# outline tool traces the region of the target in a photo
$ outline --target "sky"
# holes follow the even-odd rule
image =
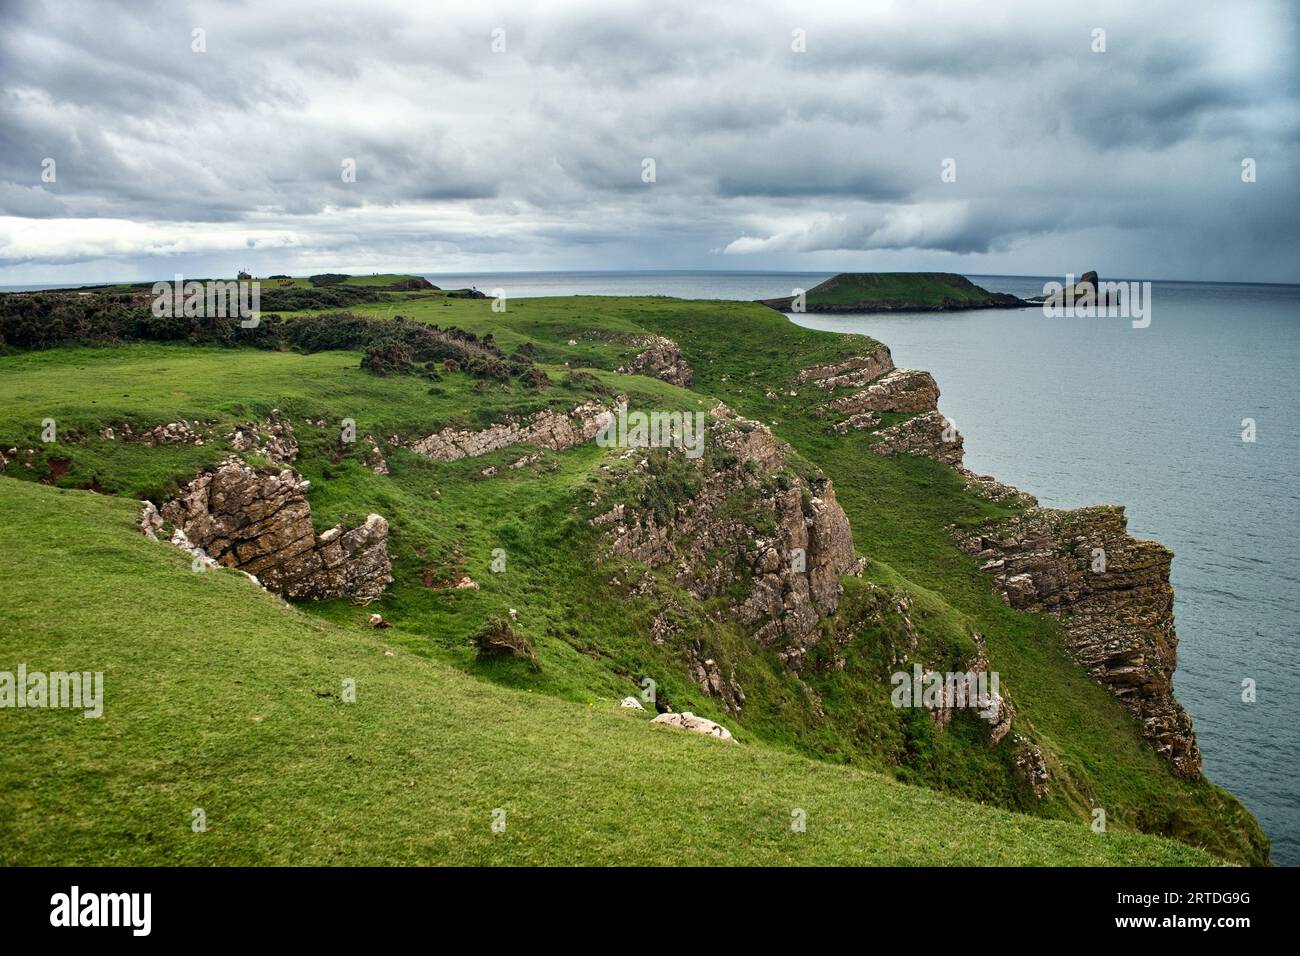
[[[0,284],[66,283],[281,273],[691,269],[809,271],[938,270],[977,274],[1059,275],[1097,269],[1104,277],[1300,283],[1300,2],[1084,2],[618,2],[444,3],[332,2],[222,3],[0,0]]]

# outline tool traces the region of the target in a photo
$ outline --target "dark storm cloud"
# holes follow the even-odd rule
[[[242,256],[267,271],[376,266],[418,269],[648,267],[731,268],[948,268],[970,272],[1055,272],[1089,263],[1123,274],[1239,278],[1287,280],[1298,276],[1300,88],[1295,7],[1265,0],[1216,8],[1173,3],[848,4],[666,2],[419,5],[396,3],[112,3],[71,0],[58,4],[0,2],[0,283],[156,272],[169,257],[192,268]],[[1259,181],[1242,183],[1240,162],[1255,159]],[[44,159],[56,160],[57,181],[41,180]],[[205,30],[206,53],[191,51],[194,29]],[[940,180],[944,161],[955,162],[956,182]],[[356,182],[341,177],[344,160],[356,161]],[[1096,29],[1105,30],[1106,52],[1094,52]],[[644,160],[654,160],[654,182],[643,180]]]

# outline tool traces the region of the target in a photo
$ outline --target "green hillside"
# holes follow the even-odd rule
[[[1080,824],[1044,821],[933,794],[861,770],[835,767],[761,746],[731,745],[656,726],[606,700],[583,705],[483,682],[381,640],[374,632],[337,626],[286,606],[233,571],[193,574],[184,555],[137,535],[133,502],[0,478],[0,554],[4,554],[0,659],[44,670],[91,668],[105,672],[105,716],[97,721],[69,711],[0,711],[5,743],[0,759],[0,864],[544,864],[653,865],[710,864],[1207,864],[1210,856],[1173,842],[1121,833],[1097,836]],[[356,680],[356,703],[339,700],[344,676]],[[806,833],[790,829],[792,809],[806,810]],[[206,833],[191,830],[194,808],[206,812]],[[496,809],[506,810],[504,833],[491,829]]]
[[[841,273],[806,291],[805,310],[811,312],[947,311],[980,308],[1003,308],[1023,306],[1023,302],[1014,296],[989,292],[957,274],[941,273]],[[793,297],[762,301],[781,311],[790,311],[793,306]]]
[[[1212,782],[1179,780],[1143,740],[1136,720],[1065,654],[1052,620],[1008,609],[973,559],[955,547],[951,530],[1016,510],[969,494],[955,471],[927,459],[875,455],[867,432],[833,433],[817,412],[827,393],[798,382],[799,370],[876,348],[871,339],[805,330],[758,304],[604,297],[511,300],[504,314],[482,300],[398,291],[350,306],[351,316],[300,310],[308,334],[284,344],[289,312],[226,340],[196,326],[187,341],[72,346],[0,353],[0,453],[14,449],[0,484],[0,587],[8,627],[0,638],[0,667],[103,669],[110,686],[106,717],[0,711],[8,744],[0,754],[0,841],[17,862],[767,862],[1064,863],[1267,862],[1268,843],[1247,810]],[[590,442],[512,469],[526,447],[438,463],[395,444],[451,426],[468,429],[624,393],[638,406],[702,411],[720,400],[790,444],[786,480],[831,477],[867,568],[847,588],[825,652],[796,673],[731,619],[724,598],[695,601],[663,570],[609,556],[591,502],[622,487],[668,507],[692,493],[667,457],[650,454],[642,467]],[[382,598],[362,607],[341,599],[286,606],[232,572],[193,574],[186,554],[142,538],[131,525],[141,497],[160,503],[231,451],[228,440],[146,446],[102,437],[102,428],[193,421],[217,436],[277,410],[293,422],[316,529],[378,513],[389,519],[394,581]],[[891,707],[889,681],[904,603],[925,660],[963,661],[978,631],[1017,708],[1016,731],[1041,747],[1052,775],[1051,793],[1037,798],[1018,771],[1012,738],[991,746],[978,718],[963,714],[942,731],[923,713]],[[355,319],[368,317],[406,336],[411,325],[464,329],[506,356],[506,378],[445,366],[381,375],[362,367],[363,348],[311,348],[375,330]],[[727,725],[738,747],[647,724],[648,717],[616,706],[652,675],[662,700]],[[689,388],[622,371],[654,335],[672,338],[695,373]],[[479,659],[472,635],[513,608],[537,662]],[[748,699],[738,714],[705,692],[689,672],[691,652],[733,670]],[[384,448],[388,475],[367,467],[364,444],[340,446],[337,424],[347,418]],[[678,638],[658,644],[649,633],[668,606]],[[207,809],[211,832],[190,835],[189,809]],[[357,678],[357,704],[337,700],[342,677]],[[1087,829],[1093,807],[1106,809],[1108,834]],[[791,809],[808,810],[808,833],[789,831]],[[513,821],[504,835],[488,828],[497,806]],[[40,442],[43,420],[57,422],[57,441]],[[523,370],[546,372],[550,385],[526,384]],[[509,558],[504,574],[489,569],[496,549]],[[366,626],[373,612],[393,625],[379,632]],[[478,588],[444,586],[466,574]]]

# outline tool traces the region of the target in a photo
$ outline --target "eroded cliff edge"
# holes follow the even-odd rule
[[[1157,542],[1137,539],[1127,533],[1127,521],[1122,506],[1104,505],[1068,510],[1031,507],[1021,515],[960,537],[962,549],[985,560],[981,569],[991,574],[1006,603],[1017,609],[1049,613],[1059,619],[1068,652],[1141,722],[1144,736],[1182,778],[1199,778],[1202,760],[1190,717],[1173,695],[1177,643],[1170,572],[1173,552]]]
[[[854,428],[874,435],[873,451],[887,455],[905,454],[929,458],[959,470],[971,491],[996,501],[1016,500],[1025,507],[1020,514],[970,530],[953,530],[960,548],[980,559],[1006,603],[1019,610],[1046,613],[1057,619],[1069,655],[1140,720],[1144,737],[1183,779],[1200,778],[1202,759],[1190,717],[1173,694],[1177,644],[1170,573],[1173,552],[1159,543],[1130,536],[1123,506],[1105,505],[1066,510],[1041,507],[1032,496],[987,476],[977,475],[963,467],[963,438],[938,409],[939,389],[928,372],[894,368],[888,349],[883,349],[836,364],[805,369],[799,379],[830,391],[847,385],[855,391],[828,400],[820,411],[838,434]],[[913,416],[882,428],[881,412],[911,412]]]

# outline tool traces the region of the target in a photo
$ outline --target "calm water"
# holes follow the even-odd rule
[[[804,315],[799,322],[812,328],[868,334],[890,345],[897,364],[933,371],[942,391],[941,407],[965,434],[968,466],[1029,490],[1046,505],[1064,507],[1106,502],[1125,503],[1134,535],[1158,539],[1176,552],[1173,573],[1180,644],[1176,694],[1193,716],[1209,776],[1245,800],[1271,836],[1275,863],[1300,865],[1300,492],[1300,286],[1155,283],[1149,329],[1134,329],[1127,319],[1048,319],[1037,309],[882,316]],[[510,297],[575,294],[662,294],[682,297],[749,299],[782,295],[825,279],[825,274],[725,273],[523,273],[428,277],[443,287],[504,288]],[[970,277],[988,289],[1024,295],[1041,294],[1044,278]],[[1257,682],[1257,703],[1241,702],[1244,678]],[[1257,422],[1257,442],[1240,440],[1245,417]]]

